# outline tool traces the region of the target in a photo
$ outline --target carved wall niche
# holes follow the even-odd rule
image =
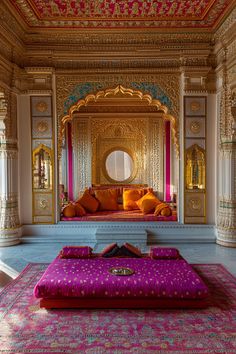
[[[135,119],[131,118],[127,119],[112,119],[91,119],[92,143],[92,182],[95,184],[104,184],[109,183],[109,181],[104,173],[102,168],[106,154],[113,149],[118,149],[130,151],[137,167],[136,168],[137,172],[132,181],[132,183],[145,183],[146,179],[144,175],[146,159],[146,152],[147,148],[146,144],[147,122],[145,119]]]
[[[147,184],[157,191],[160,198],[163,197],[164,179],[163,181],[164,161],[164,145],[163,141],[164,131],[164,121],[161,115],[156,118],[144,117],[134,118],[130,117],[124,118],[117,117],[113,116],[104,118],[88,117],[75,117],[73,120],[72,131],[74,164],[74,197],[82,193],[84,189],[92,184],[109,184],[111,182],[104,170],[104,164],[106,156],[113,150],[119,150],[126,151],[131,157],[134,162],[134,172],[127,183],[138,184]]]
[[[131,83],[136,88],[143,88],[143,91],[123,87],[122,85],[88,94],[83,98],[76,100],[72,94],[64,104],[68,109],[61,122],[58,145],[60,157],[62,143],[65,136],[67,123],[72,122],[72,130],[71,134],[73,154],[73,165],[70,159],[67,182],[74,181],[70,184],[73,196],[77,197],[86,187],[92,184],[109,184],[109,179],[104,171],[104,159],[108,152],[115,149],[128,152],[134,161],[137,173],[133,174],[128,182],[138,184],[143,183],[147,184],[157,191],[160,198],[164,198],[164,120],[170,120],[174,144],[178,155],[178,119],[170,114],[171,101],[159,88],[152,85],[141,83]],[[83,87],[86,93],[92,88],[91,84],[79,86],[78,84],[77,89]],[[152,95],[143,93],[148,88],[158,91]],[[165,104],[159,99],[152,98],[158,94],[164,100]]]

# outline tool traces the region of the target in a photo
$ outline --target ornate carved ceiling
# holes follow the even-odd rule
[[[221,24],[235,4],[235,0],[145,0],[95,0],[91,1],[85,0],[10,0],[12,5],[20,15],[23,21],[30,27],[43,29],[47,28],[62,28],[73,29],[77,28],[104,29],[108,28],[117,29],[136,29],[147,28],[159,30],[174,30],[197,29],[214,30],[217,26]]]

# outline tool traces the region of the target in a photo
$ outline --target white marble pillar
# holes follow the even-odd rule
[[[217,243],[225,246],[232,247],[236,247],[236,180],[236,140],[232,139],[231,141],[224,141],[221,143],[221,147],[219,165],[219,172],[220,176],[219,183],[219,189],[220,191],[219,202],[217,224]]]
[[[223,110],[224,125],[221,123],[221,132],[222,130],[227,133],[221,138],[219,160],[219,182],[218,184],[219,198],[217,224],[217,243],[229,247],[236,247],[236,95],[233,91],[230,95],[226,96],[224,101],[226,109]]]
[[[0,246],[9,246],[17,244],[20,242],[21,230],[19,218],[18,207],[18,157],[17,144],[16,140],[11,139],[7,139],[4,137],[0,137]]]

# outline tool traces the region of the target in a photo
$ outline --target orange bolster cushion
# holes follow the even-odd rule
[[[149,192],[146,194],[136,202],[137,205],[141,211],[145,214],[147,214],[154,211],[157,206],[161,203],[159,199],[151,192]]]
[[[163,203],[162,203],[158,205],[157,205],[155,209],[154,214],[156,216],[160,215],[163,216],[170,216],[172,214],[172,210],[171,209],[167,204]]]
[[[124,210],[134,210],[138,209],[136,202],[138,200],[144,195],[144,190],[142,189],[127,189],[125,188],[123,192],[123,204]]]
[[[117,190],[115,189],[107,189],[103,190],[95,190],[95,196],[96,198],[99,202],[100,203],[99,208],[101,210],[118,210],[117,194]]]
[[[76,216],[76,212],[75,207],[72,203],[70,203],[64,207],[62,211],[63,216],[66,217],[74,217]]]
[[[76,201],[89,212],[92,212],[90,213],[96,212],[99,206],[99,203],[97,199],[90,195],[89,191],[87,190],[85,190],[85,191],[81,197]]]

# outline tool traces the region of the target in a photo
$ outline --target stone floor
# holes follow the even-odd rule
[[[54,259],[63,245],[62,243],[54,243],[48,242],[46,243],[23,243],[15,246],[7,247],[0,247],[0,288],[6,285],[9,281],[17,276],[29,262],[38,263],[49,263]],[[222,263],[230,272],[236,276],[236,248],[229,248],[210,243],[212,244],[168,244],[167,247],[174,247],[178,248],[183,257],[190,263]],[[99,247],[92,244],[90,245],[96,251],[100,251]]]

